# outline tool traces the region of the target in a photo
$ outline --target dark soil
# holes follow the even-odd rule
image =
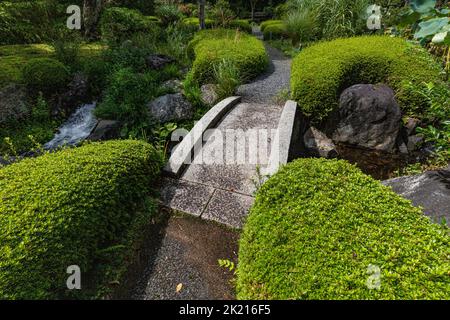
[[[159,220],[148,231],[146,243],[142,246],[145,250],[140,253],[134,266],[128,271],[127,282],[115,298],[122,299],[157,300],[163,299],[178,300],[176,299],[190,300],[205,299],[230,300],[235,298],[235,292],[233,284],[233,272],[219,266],[218,259],[227,259],[237,264],[237,256],[239,232],[197,218],[175,215],[165,208]],[[181,291],[176,289],[181,284]]]

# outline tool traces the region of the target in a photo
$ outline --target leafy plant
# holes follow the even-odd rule
[[[230,259],[218,259],[218,263],[220,267],[228,269],[230,272],[234,272],[232,271],[235,270],[235,266],[234,262],[229,260]],[[236,273],[235,271],[234,273]]]
[[[289,300],[294,299],[449,299],[448,272],[450,265],[448,258],[448,228],[434,223],[408,201],[396,194],[389,188],[363,173],[356,167],[343,160],[311,159],[298,159],[283,167],[262,186],[257,195],[241,235],[239,246],[239,260],[237,278],[237,299]],[[367,271],[370,264],[380,267],[381,285],[378,290],[372,290],[367,285],[368,276]]]
[[[76,263],[80,267],[84,274],[88,274],[103,266],[104,249],[115,247],[122,244],[135,220],[140,218],[140,209],[146,198],[153,180],[158,176],[162,161],[160,154],[148,144],[141,142],[128,140],[89,144],[81,147],[48,154],[35,158],[25,160],[0,169],[0,264],[0,298],[5,299],[44,299],[73,298],[87,293],[89,289],[83,290],[67,290],[65,285],[67,277],[67,267]]]
[[[299,43],[308,42],[314,39],[317,33],[318,27],[317,22],[317,18],[314,12],[310,10],[306,9],[301,11],[296,11],[288,15],[285,22],[286,30],[290,37],[294,46]]]
[[[234,95],[237,87],[241,84],[241,76],[239,70],[236,65],[232,60],[226,59],[224,59],[214,66],[214,77],[216,85],[215,91],[218,97],[218,100],[222,100],[226,98]]]

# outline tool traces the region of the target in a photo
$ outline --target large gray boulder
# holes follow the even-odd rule
[[[393,90],[385,85],[358,84],[347,89],[341,94],[339,108],[336,113],[333,120],[334,131],[332,135],[333,142],[340,143],[366,148],[389,152],[393,152],[398,134],[401,127],[401,111],[398,104],[395,99],[395,94]]]
[[[411,200],[413,205],[422,207],[425,214],[431,218],[435,223],[441,223],[444,218],[450,227],[450,166],[445,169],[427,172],[417,175],[400,177],[384,181],[382,183],[387,186],[391,187],[393,191],[407,199]]]
[[[119,121],[113,120],[106,120],[100,119],[90,135],[87,138],[87,140],[94,141],[101,141],[115,139],[119,137],[120,135],[120,131],[121,125]]]
[[[148,104],[148,109],[151,116],[158,121],[162,123],[168,122],[172,121],[185,120],[192,118],[194,113],[194,109],[192,105],[187,101],[181,93],[177,93],[175,94],[169,94],[159,97]]]
[[[12,121],[18,121],[24,118],[29,114],[30,110],[27,101],[26,92],[24,88],[15,84],[11,84],[7,86],[0,89],[0,124]]]

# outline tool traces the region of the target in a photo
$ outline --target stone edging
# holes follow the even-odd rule
[[[222,118],[225,114],[241,101],[241,97],[237,96],[233,96],[225,99],[218,103],[213,107],[197,122],[193,128],[176,147],[171,156],[163,171],[170,176],[179,177],[183,171],[186,164],[190,162],[194,148],[201,148],[203,143],[203,133],[207,130],[215,126]]]
[[[265,177],[269,177],[276,173],[279,170],[280,166],[287,164],[292,159],[297,157],[298,151],[297,149],[300,147],[300,140],[301,136],[300,131],[302,130],[301,126],[300,113],[297,107],[297,102],[290,100],[288,100],[285,105],[282,112],[272,146],[272,148],[267,167],[262,172]]]

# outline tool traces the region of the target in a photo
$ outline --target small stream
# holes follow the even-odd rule
[[[69,118],[59,129],[52,140],[46,143],[43,147],[48,150],[54,149],[66,145],[75,145],[88,137],[97,124],[97,120],[93,113],[96,103],[81,105]]]

